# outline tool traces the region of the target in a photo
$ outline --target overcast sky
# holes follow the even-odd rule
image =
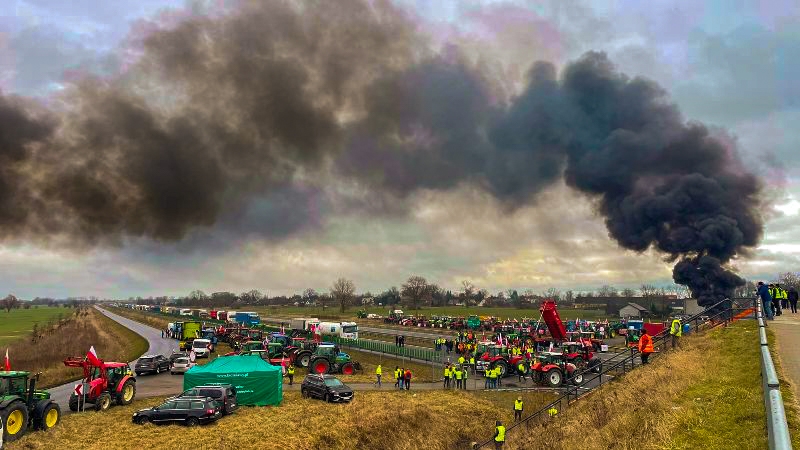
[[[194,289],[240,292],[255,288],[272,295],[299,292],[309,287],[325,291],[340,275],[353,279],[359,291],[379,292],[417,273],[446,288],[457,289],[463,279],[494,292],[507,289],[590,289],[605,284],[636,287],[643,283],[670,284],[672,266],[652,251],[639,254],[617,248],[588,200],[559,183],[549,189],[533,205],[509,212],[484,192],[466,184],[446,191],[415,191],[408,199],[411,215],[321,214],[316,204],[295,205],[291,197],[273,193],[252,201],[238,215],[221,218],[217,225],[198,228],[176,243],[132,238],[113,246],[103,245],[77,250],[22,241],[0,243],[0,292],[12,292],[21,297],[93,295],[115,297],[185,294]],[[762,244],[752,255],[738,259],[734,264],[747,279],[771,278],[779,272],[800,270],[800,150],[800,4],[794,0],[579,1],[479,2],[433,0],[403,0],[397,4],[411,12],[420,29],[439,46],[456,45],[476,61],[485,61],[511,91],[519,88],[532,61],[547,60],[560,66],[591,50],[603,51],[625,74],[650,78],[662,85],[687,117],[726,130],[736,140],[746,164],[766,179],[772,211],[766,208],[767,228]],[[46,100],[62,89],[64,79],[87,73],[108,77],[121,72],[137,59],[129,50],[130,32],[145,28],[150,18],[179,21],[205,10],[201,2],[141,0],[7,0],[0,3],[0,90]],[[308,209],[295,229],[282,231],[279,239],[234,224],[265,211],[289,206]]]

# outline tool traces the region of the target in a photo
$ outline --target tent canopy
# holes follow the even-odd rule
[[[188,370],[184,377],[184,390],[198,386],[211,385],[231,384],[237,390],[237,400],[240,405],[264,406],[269,405],[279,405],[282,400],[282,368],[270,364],[257,355],[237,355],[235,356],[220,356],[203,366],[197,365]]]

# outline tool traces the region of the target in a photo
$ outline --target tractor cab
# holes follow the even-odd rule
[[[28,372],[12,371],[7,371],[3,372],[0,372],[0,399],[9,396],[25,396],[27,393]]]
[[[270,342],[267,346],[266,350],[270,358],[273,358],[285,356],[284,351],[284,345],[279,342]]]
[[[240,347],[242,352],[245,352],[257,350],[265,350],[264,345],[262,341],[248,341],[243,343],[242,343]]]
[[[39,374],[31,376],[29,372],[19,371],[0,371],[0,422],[0,443],[13,441],[21,437],[30,429],[47,430],[54,427],[60,421],[61,413],[59,406],[51,400],[48,392],[35,389]]]

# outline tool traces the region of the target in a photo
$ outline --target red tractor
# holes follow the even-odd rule
[[[125,363],[100,361],[98,366],[84,358],[76,357],[70,357],[64,360],[65,367],[83,368],[83,384],[87,387],[82,399],[74,392],[70,395],[69,404],[70,410],[74,412],[78,411],[79,405],[91,403],[96,411],[106,411],[114,402],[118,405],[128,405],[134,400],[136,392],[136,382],[129,365]]]
[[[537,355],[531,368],[535,382],[552,387],[559,387],[563,384],[565,380],[570,380],[575,386],[580,385],[583,381],[583,372],[574,364],[567,362],[563,353],[558,353],[544,352]]]
[[[486,345],[485,343],[478,346],[479,351],[484,350],[482,355],[478,359],[476,363],[476,370],[482,372],[488,369],[500,368],[500,378],[511,375],[516,372],[516,368],[524,358],[522,355],[509,355],[507,347],[498,344]]]

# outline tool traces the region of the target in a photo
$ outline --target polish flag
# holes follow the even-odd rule
[[[5,371],[11,371],[11,367],[10,363],[8,347],[5,354],[4,367]]]
[[[98,356],[93,346],[91,346],[91,347],[86,356],[86,357],[90,362],[93,365],[98,367],[102,365],[102,363],[98,357]]]

